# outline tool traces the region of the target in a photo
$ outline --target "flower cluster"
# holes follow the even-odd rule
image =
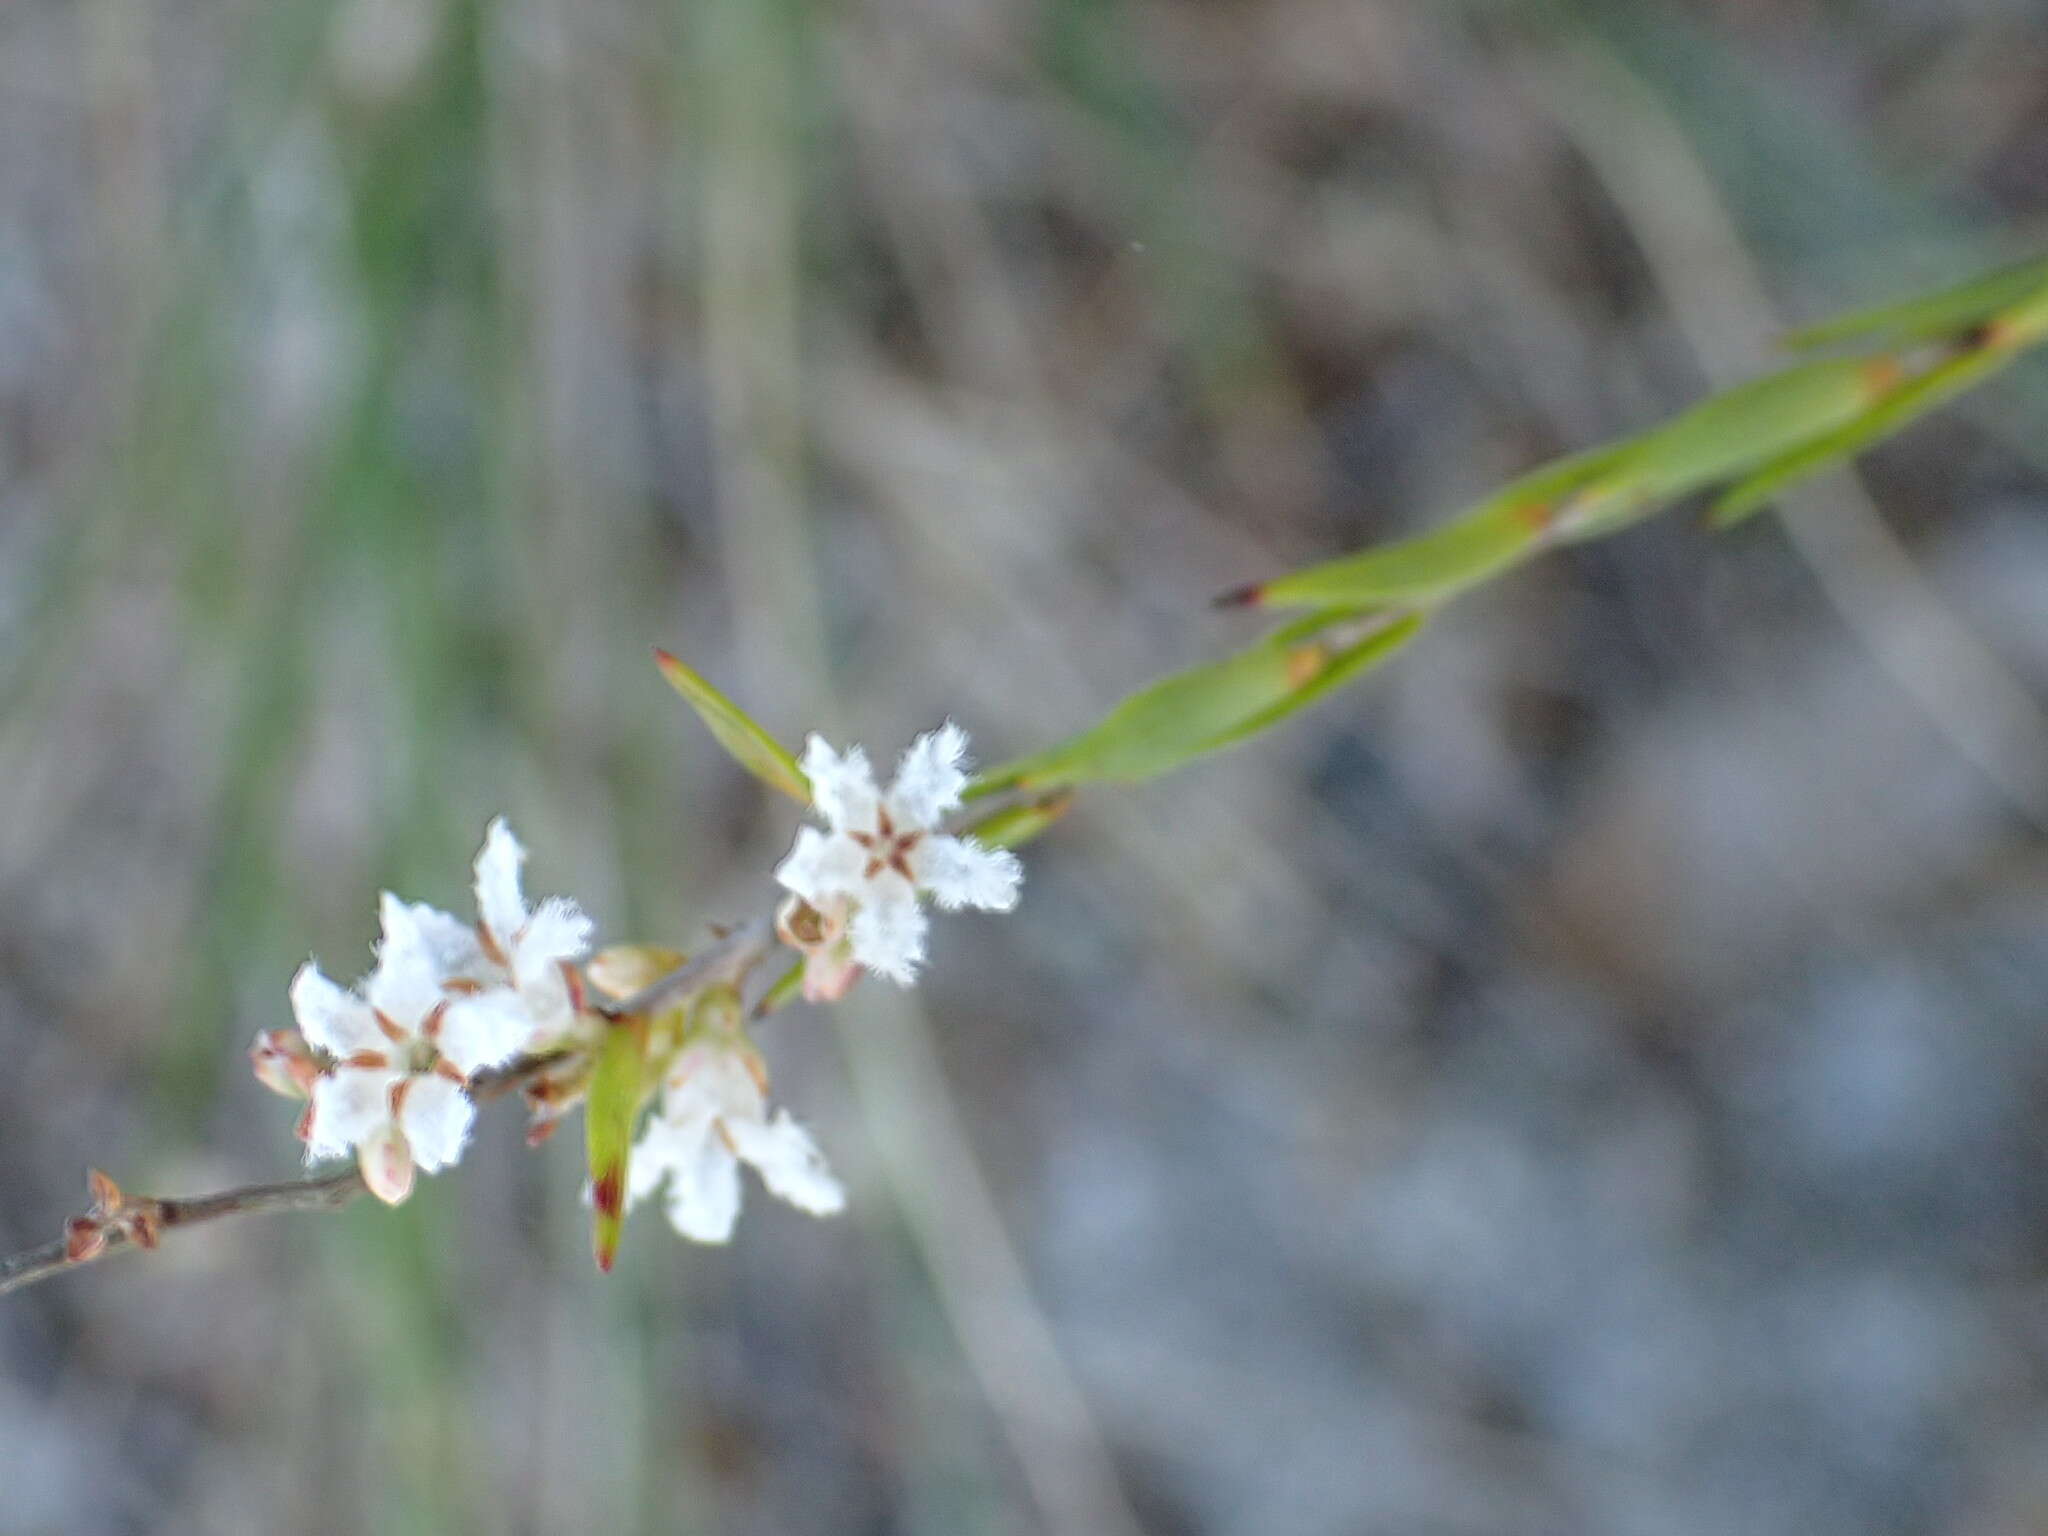
[[[792,895],[778,914],[778,933],[806,956],[804,991],[810,1001],[833,1000],[844,995],[862,968],[909,986],[924,958],[928,923],[917,898],[928,893],[941,907],[1009,911],[1017,903],[1022,870],[1014,854],[944,832],[944,816],[960,806],[968,778],[965,733],[949,721],[940,730],[920,735],[904,753],[889,790],[879,790],[865,752],[857,746],[842,755],[816,734],[809,736],[801,765],[828,830],[804,827],[774,876]]]
[[[627,1156],[593,1174],[590,1195],[600,1214],[599,1262],[609,1265],[621,1210],[663,1191],[670,1223],[685,1237],[714,1244],[729,1239],[741,1205],[741,1163],[752,1167],[772,1194],[816,1216],[843,1209],[845,1194],[810,1135],[783,1109],[770,1110],[768,1071],[744,1029],[750,1005],[741,992],[769,947],[763,930],[724,930],[693,961],[670,949],[626,943],[590,954],[592,924],[574,902],[552,897],[529,907],[520,886],[524,851],[502,819],[492,822],[475,865],[476,923],[385,893],[373,970],[345,988],[308,960],[290,984],[297,1029],[259,1033],[250,1055],[260,1081],[308,1104],[297,1128],[309,1162],[354,1155],[368,1189],[392,1205],[409,1197],[417,1171],[442,1170],[459,1160],[474,1121],[477,1074],[519,1059],[516,1077],[534,1115],[529,1141],[542,1141],[574,1106],[602,1093],[604,1114],[638,1118],[640,1130]],[[803,827],[774,876],[789,893],[777,915],[776,932],[802,956],[805,995],[836,1001],[868,970],[908,986],[926,955],[925,896],[943,907],[1007,911],[1017,903],[1022,868],[1012,853],[945,830],[968,785],[965,735],[951,723],[912,742],[885,792],[858,746],[842,754],[814,734],[801,761],[823,828]],[[597,1067],[599,1060],[630,1063],[627,1074]],[[111,1204],[95,1218],[103,1226],[118,1214]]]
[[[356,1153],[367,1187],[386,1203],[401,1203],[411,1192],[415,1167],[431,1173],[458,1161],[475,1114],[467,1089],[473,1074],[553,1043],[577,1030],[581,999],[573,963],[588,949],[591,922],[572,901],[550,897],[529,910],[519,880],[525,852],[502,818],[492,822],[474,870],[479,921],[472,927],[435,908],[383,894],[375,967],[355,988],[341,988],[309,960],[293,979],[290,996],[299,1030],[260,1033],[250,1054],[259,1079],[275,1090],[310,1100],[298,1127],[309,1163]]]

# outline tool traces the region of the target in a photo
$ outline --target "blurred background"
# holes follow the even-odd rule
[[[1762,364],[1782,327],[2039,249],[2048,230],[2048,18],[2035,0],[1200,0],[6,0],[0,32],[0,1248],[43,1242],[82,1204],[85,1166],[166,1195],[290,1174],[292,1108],[258,1089],[242,1054],[309,950],[341,976],[367,967],[380,887],[467,911],[467,861],[501,809],[535,851],[528,889],[578,895],[610,936],[678,941],[758,910],[795,818],[728,763],[654,673],[652,644],[681,653],[791,740],[815,725],[887,755],[950,712],[990,761],[1045,744],[1160,672],[1244,643],[1258,620],[1205,607],[1215,590],[1417,528],[1540,459],[1637,427]],[[591,1266],[574,1139],[527,1156],[509,1106],[405,1208],[233,1223],[0,1302],[0,1532],[627,1532],[1341,1536],[1357,1534],[2048,1532],[2048,525],[2048,376],[2024,370],[1738,535],[1708,539],[1687,514],[1557,557],[1459,604],[1384,672],[1281,732],[1145,790],[1096,793],[1035,849],[1017,916],[942,918],[926,985],[779,1016],[761,1032],[779,1090],[854,1187],[848,1216],[816,1223],[758,1195],[729,1250],[689,1247],[644,1212],[611,1280]]]

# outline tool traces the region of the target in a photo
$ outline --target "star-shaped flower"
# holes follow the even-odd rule
[[[965,732],[949,721],[940,730],[920,735],[904,753],[888,792],[879,791],[865,752],[858,746],[841,755],[815,733],[808,738],[801,765],[828,830],[804,827],[774,878],[817,912],[835,940],[842,919],[851,961],[903,985],[911,984],[924,957],[927,920],[916,898],[927,893],[942,907],[1008,911],[1016,905],[1023,870],[1015,855],[942,830],[944,814],[960,805],[967,780]]]
[[[302,1126],[308,1163],[356,1152],[366,1184],[380,1199],[395,1205],[410,1195],[415,1165],[431,1173],[458,1161],[475,1113],[465,1089],[467,1073],[485,1064],[442,1037],[446,1000],[426,951],[387,934],[376,968],[358,993],[336,985],[309,960],[292,980],[291,1003],[304,1039],[335,1061],[312,1081],[310,1106]]]
[[[752,1048],[741,1042],[707,1038],[685,1048],[669,1072],[659,1113],[649,1120],[629,1160],[627,1203],[629,1208],[667,1182],[666,1212],[677,1233],[702,1243],[728,1241],[741,1206],[739,1163],[752,1164],[771,1193],[812,1215],[830,1215],[844,1208],[845,1195],[809,1134],[782,1109],[769,1118],[764,1073]]]

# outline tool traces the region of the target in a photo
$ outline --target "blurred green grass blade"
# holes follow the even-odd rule
[[[763,782],[806,805],[811,801],[810,787],[791,753],[696,671],[665,650],[656,649],[655,656],[662,675],[689,704],[717,740],[738,763]]]
[[[1270,607],[1354,608],[1434,604],[1506,571],[1539,548],[1559,501],[1611,468],[1622,448],[1610,445],[1553,462],[1513,482],[1448,523],[1413,536],[1289,574],[1226,596],[1225,601],[1247,601]]]
[[[622,1235],[629,1157],[635,1122],[645,1091],[648,1025],[645,1019],[625,1019],[608,1027],[598,1049],[585,1111],[588,1167],[593,1201],[593,1251],[599,1270],[610,1273]]]
[[[1844,427],[1897,387],[1902,373],[1890,359],[1831,360],[1800,365],[1751,381],[1713,397],[1624,446],[1611,469],[1579,493],[1581,501],[1562,515],[1564,536],[1577,540],[1608,533],[1697,491],[1742,474]]]
[[[1133,783],[1152,778],[1249,736],[1300,710],[1401,648],[1420,629],[1421,617],[1410,615],[1379,623],[1358,639],[1333,643],[1322,632],[1343,625],[1318,614],[1285,627],[1235,655],[1178,673],[1126,698],[1099,723],[1049,750],[992,770],[976,787],[984,793],[1011,787],[1049,790],[1091,782]]]
[[[2021,262],[1932,293],[1862,310],[1796,330],[1783,339],[1785,345],[1796,348],[1812,348],[1849,340],[1872,342],[1906,342],[1944,339],[1963,333],[2006,310],[2048,293],[2048,256]]]

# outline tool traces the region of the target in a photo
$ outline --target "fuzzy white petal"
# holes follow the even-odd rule
[[[534,1031],[532,1042],[535,1048],[548,1039],[562,1034],[574,1025],[576,1017],[569,985],[558,967],[542,973],[533,984],[522,988],[519,995],[531,1015]]]
[[[415,933],[404,933],[396,943],[388,937],[380,947],[377,967],[362,985],[367,1000],[376,1011],[403,1030],[417,1036],[431,1014],[445,1000],[430,952]]]
[[[888,808],[899,830],[934,829],[944,813],[958,806],[967,780],[966,763],[967,737],[960,727],[948,720],[938,731],[920,734],[903,754],[887,799]]]
[[[413,1160],[428,1173],[452,1165],[459,1159],[475,1115],[475,1108],[460,1085],[446,1078],[432,1074],[412,1077],[403,1095],[399,1123],[410,1142]]]
[[[649,1119],[629,1155],[625,1203],[629,1211],[656,1191],[668,1177],[687,1141],[687,1147],[693,1155],[699,1139],[710,1132],[710,1120],[701,1117],[687,1126],[663,1114]]]
[[[837,895],[856,895],[863,889],[862,872],[871,855],[845,835],[801,827],[789,854],[774,872],[774,880],[816,907]]]
[[[389,1093],[402,1077],[397,1071],[343,1067],[314,1081],[306,1154],[308,1162],[342,1155],[390,1123]]]
[[[756,1168],[769,1190],[785,1201],[813,1215],[829,1215],[842,1210],[846,1201],[843,1188],[832,1174],[823,1155],[809,1134],[783,1110],[772,1121],[732,1120],[725,1127],[739,1156]]]
[[[485,842],[474,864],[476,902],[480,918],[502,950],[509,953],[527,917],[519,872],[527,854],[501,815],[490,822]]]
[[[594,923],[573,900],[552,896],[540,902],[530,916],[515,950],[515,977],[522,988],[533,986],[547,978],[559,978],[559,963],[578,959],[588,950]]]
[[[865,751],[857,745],[841,756],[819,734],[809,735],[801,765],[811,786],[814,806],[834,829],[868,831],[874,827],[880,797]]]
[[[311,1044],[341,1058],[362,1050],[382,1050],[387,1044],[368,1005],[353,993],[342,988],[322,973],[315,962],[309,960],[300,967],[290,986],[290,1002],[300,1030]]]
[[[871,893],[854,914],[848,931],[852,955],[865,968],[904,986],[912,984],[925,953],[925,935],[928,924],[913,895],[907,892],[883,894]]]
[[[741,1194],[737,1160],[716,1136],[708,1139],[695,1160],[671,1173],[666,1210],[672,1225],[680,1235],[702,1243],[721,1244],[730,1240],[740,1206]]]
[[[391,943],[396,927],[408,931],[408,941],[425,951],[439,979],[461,978],[484,980],[492,967],[479,943],[474,927],[427,903],[407,903],[389,892],[383,894],[380,911],[386,944]]]
[[[928,890],[942,908],[953,909],[969,907],[992,911],[1009,911],[1017,905],[1023,872],[1020,860],[1008,850],[988,847],[972,839],[937,834],[924,839],[912,853],[911,866],[919,889]]]
[[[759,1083],[738,1050],[724,1049],[714,1052],[699,1071],[691,1078],[689,1086],[702,1095],[721,1119],[758,1119],[766,1114],[765,1098]]]
[[[665,1177],[668,1183],[667,1215],[679,1234],[700,1242],[723,1243],[729,1239],[738,1214],[740,1193],[737,1162],[709,1116],[690,1115],[677,1119],[663,1115],[650,1124],[629,1165],[629,1199],[648,1193]]]
[[[679,1123],[701,1118],[760,1118],[766,1114],[763,1093],[741,1052],[725,1044],[700,1041],[684,1049],[669,1071],[661,1116]]]
[[[443,1017],[437,1041],[441,1054],[465,1075],[509,1060],[532,1042],[538,1029],[534,1015],[522,996],[505,987],[453,999]]]

